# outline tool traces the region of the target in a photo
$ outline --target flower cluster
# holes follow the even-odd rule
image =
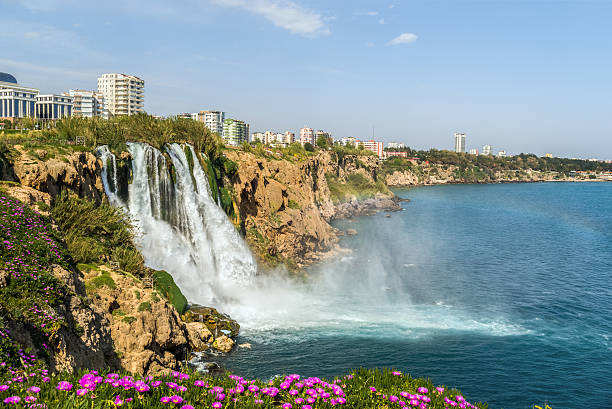
[[[449,390],[440,386],[436,387],[428,381],[403,375],[394,375],[388,371],[361,370],[352,374],[329,381],[315,377],[303,378],[298,375],[278,377],[266,382],[248,379],[235,375],[214,378],[195,373],[191,374],[176,372],[169,376],[136,378],[132,376],[113,373],[102,374],[92,371],[76,376],[64,375],[49,377],[47,371],[41,371],[18,375],[4,381],[0,386],[0,401],[7,405],[24,405],[31,409],[45,405],[49,408],[62,407],[68,402],[74,407],[98,407],[96,403],[108,402],[113,407],[166,409],[225,408],[299,409],[350,408],[368,408],[380,407],[405,409],[470,408],[487,408],[485,404],[471,404],[456,390]]]
[[[63,299],[66,289],[53,275],[50,269],[57,265],[67,268],[69,264],[69,258],[57,231],[52,228],[50,221],[12,197],[0,195],[0,269],[5,272],[0,283],[0,307],[8,313],[4,318],[29,327],[35,336],[51,337],[64,325],[64,321],[58,313],[57,308]],[[0,323],[0,360],[5,363],[0,369],[0,373],[6,371],[31,368],[39,363],[31,354],[25,353],[12,339],[4,321]]]

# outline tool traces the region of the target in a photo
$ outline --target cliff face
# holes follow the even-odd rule
[[[434,164],[414,166],[408,170],[390,171],[385,176],[385,182],[390,187],[402,187],[447,184],[482,183],[501,183],[524,182],[569,181],[577,180],[554,172],[544,172],[529,170],[507,170],[494,172],[476,169],[465,171],[454,165],[445,165]]]
[[[359,174],[372,183],[376,180],[378,167],[376,158],[371,156],[338,158],[329,152],[322,152],[317,155],[301,161],[293,161],[258,157],[250,153],[234,150],[227,153],[228,158],[238,163],[238,171],[231,181],[235,195],[235,199],[245,233],[251,247],[255,248],[263,259],[272,263],[289,261],[301,266],[315,262],[333,253],[338,241],[337,231],[328,223],[336,217],[346,217],[358,212],[359,206],[352,208],[340,207],[333,201],[327,179],[330,175],[341,180],[352,174]]]
[[[43,149],[37,149],[33,151],[29,151],[21,146],[15,146],[14,153],[16,157],[12,160],[12,175],[9,179],[42,192],[49,193],[53,198],[63,190],[68,190],[74,192],[80,197],[91,199],[98,203],[102,200],[104,193],[102,182],[100,177],[101,163],[92,152],[75,152],[55,157],[50,157],[50,153]]]

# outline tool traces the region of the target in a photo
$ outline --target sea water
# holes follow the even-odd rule
[[[309,279],[296,282],[282,278],[282,274],[259,277],[258,286],[224,307],[243,325],[238,343],[251,345],[219,359],[225,368],[245,376],[266,378],[285,373],[331,377],[345,374],[353,368],[392,367],[418,377],[430,377],[434,383],[460,388],[470,401],[487,401],[492,408],[528,408],[546,401],[554,408],[612,408],[612,183],[546,183],[542,184],[467,185],[425,187],[395,191],[410,202],[402,203],[403,212],[385,213],[335,223],[339,229],[356,229],[359,235],[342,238],[341,245],[351,251],[309,270]]]

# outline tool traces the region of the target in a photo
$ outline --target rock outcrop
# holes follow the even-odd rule
[[[313,263],[336,253],[338,239],[337,231],[329,223],[334,219],[370,213],[375,210],[399,208],[392,200],[393,195],[378,195],[362,206],[356,197],[348,203],[338,205],[334,203],[327,181],[327,174],[343,179],[352,174],[359,173],[372,182],[376,180],[378,167],[377,158],[373,156],[346,156],[340,159],[333,153],[324,151],[307,159],[293,161],[261,158],[250,153],[234,150],[227,152],[228,158],[238,163],[238,171],[231,181],[247,240],[264,261],[283,262],[299,267]]]
[[[568,181],[581,180],[560,174],[556,172],[548,172],[534,171],[529,169],[525,170],[516,170],[490,171],[480,170],[476,173],[469,173],[461,172],[459,167],[452,165],[428,164],[424,164],[417,166],[413,166],[412,169],[392,172],[385,176],[385,182],[390,187],[399,187],[422,186],[446,184],[484,183],[488,184],[493,183],[541,182],[556,181]]]
[[[12,321],[5,322],[13,337],[24,349],[30,348],[33,354],[40,356],[48,356],[49,369],[54,372],[72,372],[83,368],[98,369],[120,369],[120,362],[114,349],[108,320],[89,304],[79,272],[67,270],[56,265],[51,268],[53,274],[68,290],[56,312],[65,322],[67,326],[62,326],[45,344],[41,344],[32,328]]]
[[[189,312],[182,318],[173,306],[159,295],[154,289],[146,288],[140,280],[127,274],[112,271],[103,265],[89,271],[85,276],[88,293],[95,307],[109,323],[110,333],[122,368],[132,373],[145,374],[157,374],[178,369],[182,360],[189,359],[192,352],[199,352],[218,345],[220,350],[227,352],[232,349],[233,341],[229,336],[236,336],[240,326],[223,314],[224,320],[235,324],[235,332],[231,332],[231,327],[217,319],[212,319],[213,324],[228,328],[227,333],[219,332],[217,337],[211,332],[208,320],[191,321],[196,314]],[[105,280],[99,280],[103,275]]]
[[[99,202],[103,199],[104,192],[101,177],[101,163],[92,152],[75,152],[51,158],[47,157],[46,150],[37,150],[34,155],[18,144],[15,149],[20,156],[12,161],[13,180],[23,185],[51,195],[53,198],[65,190],[72,191],[80,197],[87,198]]]

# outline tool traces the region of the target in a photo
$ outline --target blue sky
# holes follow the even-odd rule
[[[106,72],[126,72],[146,79],[145,109],[150,113],[163,115],[217,108],[251,124],[251,130],[297,131],[302,125],[331,131],[334,136],[370,137],[374,126],[377,139],[403,142],[415,148],[452,148],[454,131],[466,132],[468,148],[489,144],[512,153],[527,152],[612,159],[612,1],[602,0],[350,0],[133,0],[94,2],[71,0],[0,0],[0,70],[15,74],[20,83],[40,88],[42,92],[62,92],[72,88],[95,89],[97,75]]]

